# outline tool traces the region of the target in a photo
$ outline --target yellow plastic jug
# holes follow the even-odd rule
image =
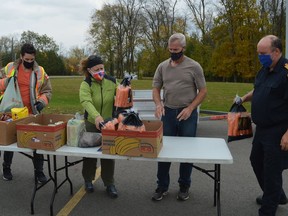
[[[12,119],[15,120],[23,118],[28,117],[29,114],[28,109],[27,107],[22,107],[24,108],[13,108],[11,109]]]

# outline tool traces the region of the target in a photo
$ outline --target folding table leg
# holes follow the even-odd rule
[[[53,171],[54,169],[53,177],[51,178],[54,184],[54,189],[51,197],[50,206],[50,216],[53,216],[53,208],[55,196],[58,190],[57,175],[57,162],[56,157],[57,156],[53,155]],[[46,156],[49,157],[49,155]],[[50,162],[50,159],[49,160]]]
[[[220,173],[221,169],[219,168],[221,168],[220,164],[215,164],[215,173],[214,190],[214,206],[218,205],[217,206],[217,215],[220,216],[221,216],[221,210],[220,193]]]
[[[50,162],[49,156],[47,156],[47,160],[43,160],[48,162],[48,170],[50,178],[50,179],[46,180],[48,181],[39,185],[36,175],[36,171],[34,167],[34,186],[32,194],[31,203],[30,201],[31,214],[34,214],[34,202],[36,194],[37,191],[45,185],[51,180],[53,180],[51,173]],[[33,165],[34,163],[34,159],[36,159],[32,156],[28,155],[24,153],[21,153],[24,155],[32,159]]]
[[[68,173],[68,168],[70,163],[68,162],[68,158],[69,157],[65,156],[65,175],[66,179],[69,183],[70,187],[70,194],[73,195],[73,185]]]
[[[36,195],[37,187],[37,183],[38,185],[36,175],[36,173],[34,169],[34,186],[32,194],[31,202],[30,203],[31,213],[33,216],[34,212],[34,200]]]

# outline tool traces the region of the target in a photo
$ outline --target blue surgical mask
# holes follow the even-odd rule
[[[260,62],[263,66],[267,68],[271,66],[272,62],[272,59],[270,54],[259,54],[258,57]]]

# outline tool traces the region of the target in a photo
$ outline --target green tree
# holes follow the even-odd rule
[[[261,9],[261,15],[265,20],[268,16],[268,20],[269,22],[267,26],[266,24],[262,30],[265,31],[265,34],[272,34],[276,35],[282,39],[286,38],[285,37],[285,1],[283,0],[275,0],[271,1],[259,0],[259,4]]]
[[[180,32],[185,34],[186,30],[186,20],[176,14],[176,6],[178,2],[177,0],[172,1],[162,0],[160,1],[154,0],[145,1],[142,15],[144,20],[141,31],[143,32],[143,38],[141,39],[141,43],[143,47],[141,54],[139,54],[138,65],[139,63],[139,70],[142,71],[144,76],[153,76],[156,69],[159,63],[168,58],[169,58],[169,54],[167,50],[168,44],[168,40],[171,35],[176,32]]]
[[[91,40],[95,48],[94,51],[95,53],[100,55],[105,61],[105,68],[109,71],[111,75],[114,75],[114,70],[117,59],[119,59],[119,50],[122,50],[117,45],[121,44],[122,39],[117,38],[115,31],[115,23],[113,22],[114,18],[110,16],[112,16],[113,9],[114,7],[118,8],[118,7],[106,4],[101,10],[95,10],[91,18],[92,23],[90,28],[89,33],[91,37]],[[116,51],[116,47],[118,47],[117,53]]]
[[[21,34],[21,38],[20,40],[21,44],[26,43],[32,43],[36,49],[37,51],[37,55],[36,60],[40,65],[44,67],[48,75],[64,75],[66,74],[66,70],[62,57],[57,54],[58,50],[59,52],[59,47],[53,39],[54,38],[48,37],[45,33],[44,35],[40,35],[37,33],[30,31],[25,31]]]
[[[221,77],[225,80],[230,80],[231,78],[234,82],[246,80],[249,80],[255,76],[256,70],[259,66],[257,59],[256,46],[257,42],[261,37],[261,33],[259,30],[265,21],[259,17],[260,12],[259,8],[256,4],[256,0],[235,1],[225,0],[221,0],[221,2],[223,9],[215,21],[215,26],[212,30],[212,36],[215,46],[210,63],[211,69],[215,75]]]
[[[65,65],[66,69],[70,74],[77,75],[79,74],[79,65],[81,60],[86,57],[84,48],[74,47],[72,47],[69,52],[68,57],[65,58]]]
[[[121,78],[125,70],[132,73],[136,68],[135,63],[136,54],[135,50],[139,39],[139,24],[140,20],[139,16],[141,7],[141,1],[135,0],[117,0],[117,2],[113,5],[106,4],[101,10],[96,10],[91,19],[93,21],[89,31],[92,41],[96,48],[95,51],[99,54],[106,60],[105,66],[113,76],[115,71],[116,77]]]

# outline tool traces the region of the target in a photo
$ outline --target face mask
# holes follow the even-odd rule
[[[272,62],[272,59],[270,55],[268,54],[259,54],[258,57],[260,62],[263,66],[267,68],[271,66]]]
[[[176,61],[180,59],[183,55],[183,49],[181,52],[177,53],[170,53],[171,59],[174,61]]]
[[[104,70],[100,70],[102,71],[94,72],[90,71],[90,73],[95,80],[101,81],[103,78],[105,73]]]
[[[30,62],[28,62],[23,60],[23,64],[25,68],[29,69],[33,68],[34,64],[34,61]]]

